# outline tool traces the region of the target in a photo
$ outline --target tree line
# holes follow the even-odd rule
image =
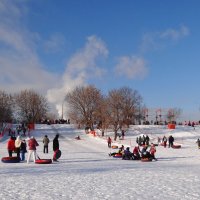
[[[113,89],[109,91],[107,95],[103,95],[101,91],[95,87],[90,85],[85,87],[77,87],[71,92],[66,95],[65,100],[68,105],[68,115],[72,121],[81,126],[83,125],[93,129],[95,124],[103,133],[106,128],[112,128],[114,132],[116,140],[118,130],[122,130],[128,129],[130,124],[134,124],[137,119],[140,118],[140,111],[142,108],[143,99],[142,98],[138,91],[127,87],[123,87],[118,89]]]
[[[145,117],[142,112],[145,108],[142,97],[137,90],[127,87],[122,87],[118,89],[113,89],[109,91],[106,95],[101,92],[101,90],[92,85],[86,86],[80,86],[65,94],[65,98],[64,101],[67,105],[67,111],[66,115],[70,118],[71,123],[77,124],[81,127],[88,127],[92,129],[96,126],[103,131],[108,128],[112,128],[114,132],[116,137],[119,130],[127,130],[130,124],[141,124],[142,119],[144,122]],[[48,100],[44,96],[33,90],[28,90],[26,89],[16,94],[12,95],[0,90],[0,122],[18,121],[28,123],[36,123],[41,122],[41,118],[42,119],[48,118],[48,116],[54,116],[49,109],[49,105]]]
[[[0,90],[0,120],[1,124],[4,122],[10,122],[17,121],[29,123],[33,123],[37,122],[42,118],[40,117],[46,116],[49,107],[48,106],[48,102],[46,98],[33,90],[24,90],[16,94],[11,95],[2,90]]]

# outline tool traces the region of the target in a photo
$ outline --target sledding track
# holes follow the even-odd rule
[[[157,147],[157,162],[143,163],[139,161],[133,161],[117,159],[108,156],[109,150],[105,141],[93,136],[84,134],[84,130],[75,129],[72,125],[54,125],[53,127],[48,125],[39,125],[32,133],[40,143],[37,152],[41,158],[52,158],[53,153],[52,148],[52,141],[56,133],[60,134],[59,142],[62,155],[58,163],[54,163],[50,165],[37,165],[33,163],[28,164],[24,163],[7,164],[3,163],[0,164],[1,182],[1,187],[0,198],[5,200],[16,199],[20,196],[20,200],[33,200],[37,199],[46,200],[44,199],[52,200],[56,199],[63,200],[69,199],[76,200],[84,199],[88,200],[91,199],[95,200],[104,199],[111,200],[118,199],[127,200],[132,199],[143,200],[151,198],[156,200],[161,199],[166,200],[171,199],[196,200],[200,198],[199,188],[200,182],[200,177],[199,168],[200,162],[198,149],[194,147],[184,147],[181,149],[165,149],[162,147]],[[51,141],[49,147],[49,154],[42,154],[43,147],[42,140],[44,135],[48,135]],[[6,142],[2,142],[0,152],[2,156],[7,156],[6,146]],[[81,140],[73,139],[80,134]]]

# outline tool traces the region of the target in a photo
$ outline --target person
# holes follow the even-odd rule
[[[118,152],[109,153],[109,156],[114,156],[116,154],[123,154],[124,150],[124,145],[123,145],[119,148]]]
[[[134,160],[140,160],[141,156],[140,158],[140,149],[138,144],[137,146],[135,146],[133,150],[133,154]]]
[[[151,156],[149,152],[148,150],[147,152],[147,148],[149,147],[145,146],[144,146],[141,152],[141,157],[142,159],[146,159],[146,158],[150,159],[150,155]]]
[[[110,147],[111,149],[111,145],[112,141],[111,137],[108,137],[107,141],[109,149]]]
[[[124,152],[122,156],[122,159],[128,160],[133,159],[133,154],[130,152],[130,148],[128,146],[125,151],[124,149]]]
[[[150,156],[153,161],[153,158],[156,162],[158,160],[155,158],[156,148],[154,144],[152,142],[151,145],[149,152],[150,152]]]
[[[15,141],[15,148],[17,155],[18,158],[20,158],[20,150],[22,139],[21,141],[20,136],[17,136],[17,137]]]
[[[80,140],[81,139],[79,135],[76,137],[75,138],[75,139]]]
[[[119,149],[120,152],[124,151],[124,145],[122,145]]]
[[[158,145],[159,145],[161,141],[160,137],[157,138]]]
[[[200,148],[200,139],[198,138],[196,142],[198,146],[199,150]]]
[[[174,139],[172,135],[170,135],[168,139],[169,145],[168,147],[171,148],[169,147],[173,147],[173,145]]]
[[[124,140],[125,132],[123,129],[121,132],[122,138],[122,140]]]
[[[43,139],[43,143],[44,145],[43,149],[43,153],[48,153],[48,145],[50,141],[47,135],[45,135]]]
[[[166,148],[167,144],[167,139],[165,135],[162,140],[164,148]]]
[[[36,159],[36,147],[39,146],[39,145],[35,138],[32,136],[28,141],[28,149],[29,147],[28,152],[27,162],[28,164],[30,162],[30,158],[32,154],[33,156],[33,160],[35,163]]]
[[[25,159],[25,154],[27,151],[26,147],[27,149],[27,145],[25,139],[23,139],[21,143],[20,151],[21,155],[21,161],[24,161]]]
[[[13,137],[11,136],[9,140],[8,141],[7,146],[9,157],[12,157],[12,152],[16,151],[15,150],[15,141]]]
[[[150,139],[148,135],[147,134],[145,139],[146,143],[147,147],[149,144]]]
[[[53,157],[53,161],[57,161],[56,154],[56,153],[59,149],[59,144],[58,137],[59,139],[59,134],[56,134],[55,138],[53,140],[53,149],[54,153]]]

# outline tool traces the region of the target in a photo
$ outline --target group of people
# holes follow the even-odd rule
[[[174,143],[174,138],[171,134],[168,138],[165,136],[164,135],[161,142],[161,140],[159,136],[158,139],[158,144],[160,144],[160,143],[166,148],[167,147],[167,143],[168,141],[168,145],[169,149],[171,147],[173,147]]]
[[[142,135],[144,136],[140,136],[136,138],[136,142],[139,146],[143,145],[147,145],[148,147],[150,140],[150,139],[148,135]]]
[[[8,135],[11,136],[15,137],[17,132],[18,137],[20,134],[22,136],[26,136],[26,133],[28,129],[28,125],[27,127],[26,124],[22,123],[20,126],[20,124],[15,127],[17,128],[9,128],[8,131],[9,132]]]
[[[146,145],[143,146],[142,150],[140,150],[140,146],[138,145],[137,145],[134,147],[132,152],[130,151],[130,147],[127,147],[125,150],[123,145],[120,147],[118,152],[110,153],[109,156],[115,156],[115,154],[120,154],[122,155],[122,159],[129,160],[137,160],[144,159],[153,160],[157,161],[156,157],[155,159],[156,148],[154,144],[152,142],[150,147]],[[149,151],[148,149],[149,147]]]
[[[16,153],[18,158],[22,161],[25,161],[25,153],[29,152],[28,153],[27,159],[27,163],[29,163],[32,156],[34,162],[36,161],[36,157],[38,157],[37,153],[36,152],[37,146],[39,146],[38,142],[37,141],[33,135],[30,139],[29,137],[27,141],[27,144],[25,139],[21,139],[21,137],[19,136],[15,137],[11,136],[7,143],[7,148],[9,156],[10,157],[12,157],[14,152],[15,153]],[[57,161],[57,159],[55,153],[58,149],[59,151],[59,144],[58,137],[59,139],[59,134],[56,134],[55,138],[53,140],[53,149],[54,153],[53,157],[53,161]],[[43,153],[48,153],[48,146],[50,141],[47,135],[45,135],[42,141],[43,141]],[[28,146],[28,150],[27,152],[27,148]]]

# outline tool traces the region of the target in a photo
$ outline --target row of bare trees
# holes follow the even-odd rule
[[[39,121],[42,117],[46,116],[48,109],[48,103],[46,98],[36,92],[32,90],[24,90],[19,93],[12,95],[0,90],[0,121],[1,123],[16,120],[22,122],[32,123],[39,122]]]
[[[94,124],[98,124],[98,128],[102,129],[102,131],[111,126],[115,134],[115,138],[116,140],[118,130],[127,128],[129,125],[134,123],[136,119],[139,114],[139,111],[142,106],[142,97],[137,91],[127,87],[123,87],[119,89],[114,89],[108,92],[108,95],[103,95],[100,90],[91,85],[86,87],[77,87],[71,92],[66,95],[65,99],[69,107],[68,115],[72,121],[80,125],[89,126],[87,127],[93,128]]]

